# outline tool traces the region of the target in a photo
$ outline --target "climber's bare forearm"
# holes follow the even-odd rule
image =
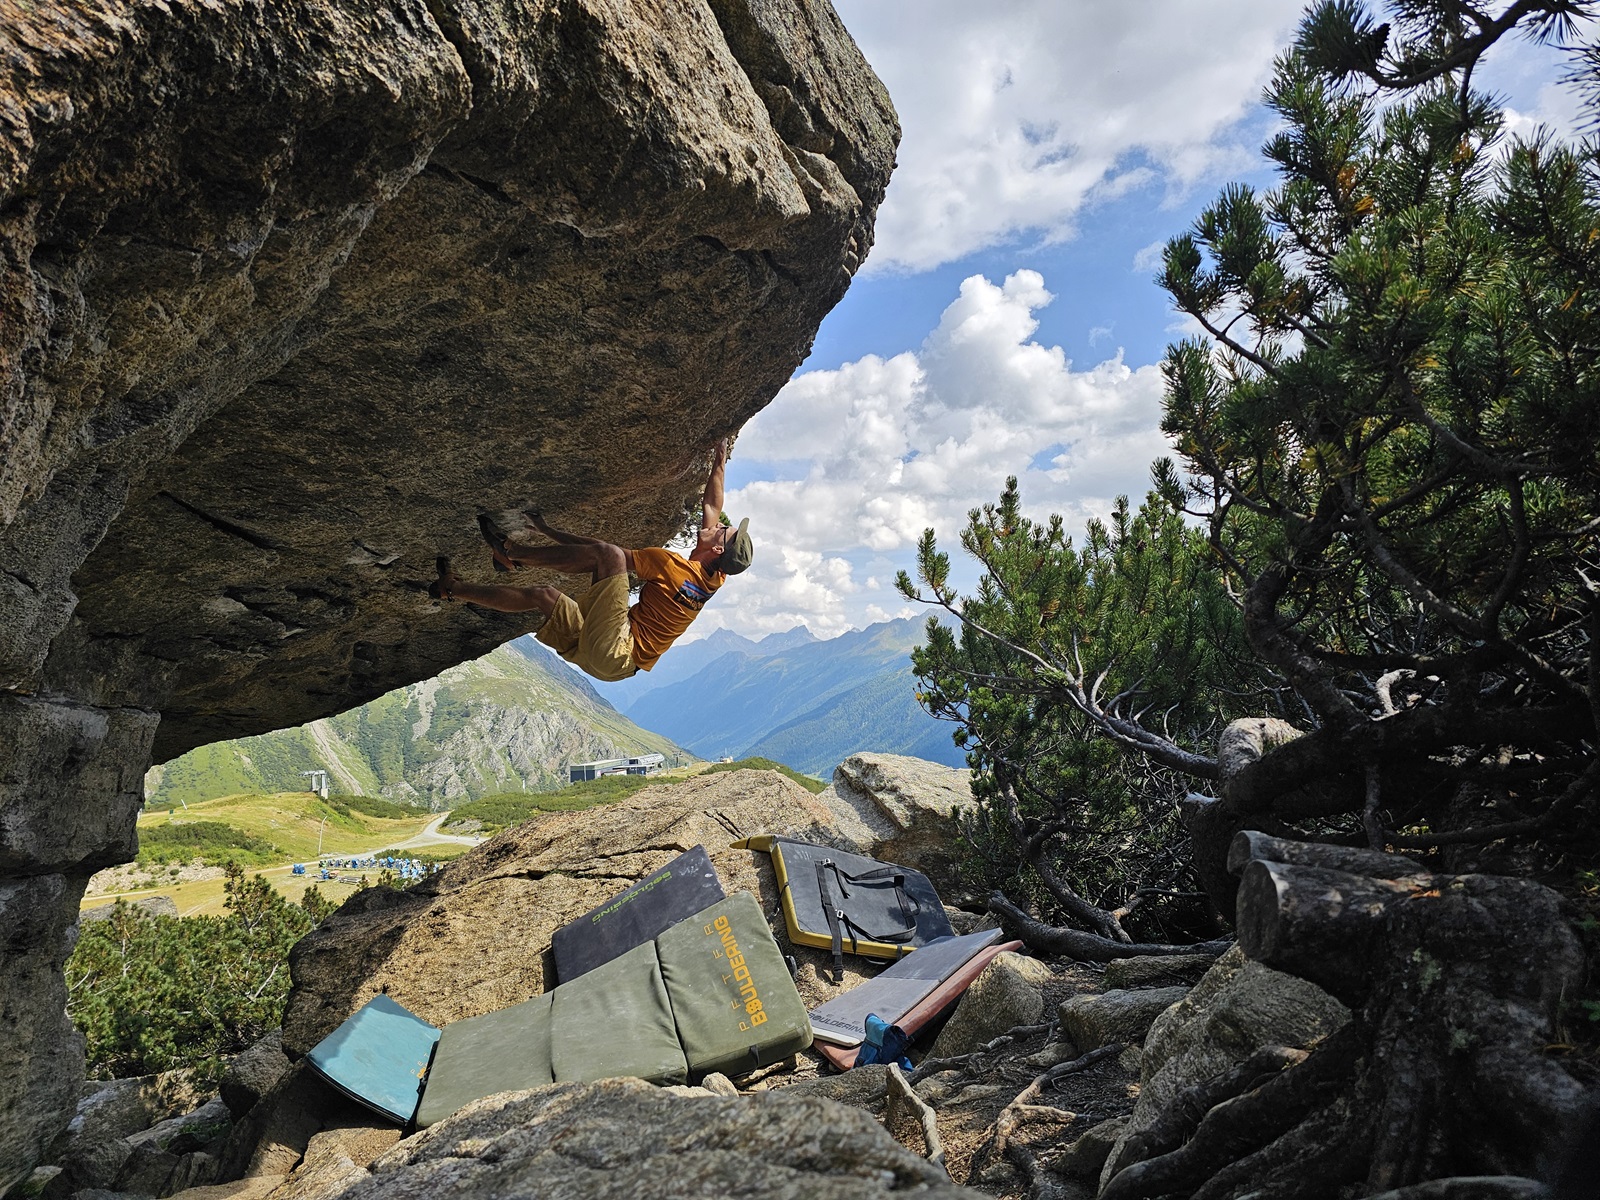
[[[719,522],[724,504],[725,467],[727,455],[727,439],[722,439],[714,450],[711,469],[703,492],[702,501],[703,510],[702,528],[713,529]]]

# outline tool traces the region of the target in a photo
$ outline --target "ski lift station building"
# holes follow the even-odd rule
[[[569,765],[569,782],[573,783],[613,775],[644,775],[660,769],[665,763],[665,756],[660,753],[648,753],[639,756],[607,759]]]

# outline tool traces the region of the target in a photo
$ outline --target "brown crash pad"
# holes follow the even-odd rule
[[[956,1004],[967,989],[999,954],[1022,949],[1021,941],[1011,941],[984,948],[907,1012],[895,1024],[912,1038]],[[860,1045],[844,1046],[817,1039],[811,1047],[841,1072],[850,1069],[861,1049]]]

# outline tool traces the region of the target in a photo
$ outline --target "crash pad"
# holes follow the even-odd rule
[[[724,889],[704,846],[695,846],[637,883],[554,932],[551,948],[558,982],[564,984],[642,944],[725,897]]]
[[[781,894],[781,904],[790,939],[797,944],[834,951],[836,982],[842,953],[889,959],[901,957],[937,938],[954,934],[938,896],[928,876],[913,869],[828,847],[763,835],[736,842],[732,845],[770,853]]]
[[[976,954],[908,1011],[895,1024],[913,1038],[957,1004],[967,989],[1000,953],[1022,949],[1020,940],[987,946]],[[839,1070],[847,1070],[853,1065],[859,1050],[859,1045],[844,1046],[818,1039],[812,1047]]]
[[[556,1082],[584,1082],[629,1075],[660,1084],[686,1083],[687,1065],[664,980],[657,943],[646,942],[551,992],[551,1071]]]
[[[864,1036],[866,1016],[874,1013],[891,1025],[897,1024],[902,1016],[981,951],[1002,938],[1001,930],[995,929],[938,939],[899,959],[875,977],[823,1003],[809,1014],[816,1038],[847,1046],[859,1045]]]
[[[440,1030],[413,1014],[386,995],[376,995],[307,1054],[311,1067],[333,1086],[356,1101],[403,1124],[409,1121],[416,1109]]]
[[[692,1078],[715,1071],[735,1076],[788,1056],[810,1045],[813,1036],[806,1010],[760,906],[752,894],[741,891],[663,933],[656,942],[673,1014]]]
[[[501,1092],[522,1090],[552,1083],[550,1010],[553,994],[542,994],[499,1011],[451,1023],[443,1029],[416,1116],[416,1124],[423,1128],[450,1115],[470,1101]]]
[[[727,897],[657,936],[541,996],[497,1012],[451,1024],[444,1029],[415,1119],[419,1127],[430,1125],[480,1097],[555,1082],[585,1082],[628,1075],[661,1084],[681,1083],[716,1070],[737,1075],[792,1054],[812,1043],[809,1018],[758,902],[746,892]]]

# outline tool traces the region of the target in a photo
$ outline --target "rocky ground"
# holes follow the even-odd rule
[[[91,877],[85,893],[86,897],[118,894],[170,886],[181,883],[220,879],[225,874],[221,868],[197,860],[185,864],[155,865],[129,863],[101,870]]]
[[[1189,988],[1165,986],[1173,975],[1111,973],[1111,983],[1157,984],[1109,991],[1101,968],[1007,953],[991,964],[943,1028],[922,1040],[912,1089],[935,1114],[944,1169],[927,1175],[1010,1200],[1038,1194],[1041,1181],[1063,1196],[1093,1196],[1096,1173],[1140,1096],[1141,1044],[1154,1017]],[[354,1184],[401,1167],[396,1156],[411,1153],[410,1168],[461,1124],[506,1118],[509,1108],[486,1101],[410,1139],[324,1088],[285,1057],[277,1034],[236,1061],[217,1096],[199,1095],[185,1073],[91,1085],[73,1128],[57,1147],[58,1162],[37,1172],[28,1190],[43,1197],[180,1196],[185,1200],[271,1195],[277,1200],[319,1200],[363,1194]],[[646,1089],[681,1104],[725,1106],[726,1095],[766,1104],[773,1096],[806,1103],[802,1128],[813,1145],[831,1145],[844,1121],[861,1137],[872,1132],[874,1170],[920,1173],[931,1149],[914,1112],[903,1103],[890,1110],[888,1069],[879,1065],[837,1074],[819,1055],[808,1052],[733,1082],[713,1075],[701,1088]],[[570,1084],[520,1094],[559,1111],[540,1112],[532,1124],[577,1122],[593,1137],[594,1104],[618,1099],[605,1085],[592,1085],[580,1107]],[[605,1136],[654,1143],[676,1118],[653,1111],[634,1115],[649,1124],[649,1134],[620,1127]],[[830,1151],[822,1176],[851,1175],[849,1196],[879,1195],[880,1190]],[[770,1158],[774,1150],[759,1127],[738,1143],[752,1154]],[[576,1196],[609,1195],[592,1176],[572,1180]],[[1038,1086],[1042,1075],[1087,1058],[1085,1065]],[[245,1176],[227,1185],[198,1183],[243,1169]],[[871,1119],[872,1126],[836,1110],[835,1104]],[[1204,963],[1187,963],[1178,972],[1192,974]]]
[[[939,787],[919,806],[890,755],[876,761],[819,798],[772,772],[732,772],[690,780],[643,807],[624,802],[580,813],[551,814],[495,837],[407,893],[362,893],[302,942],[292,957],[295,985],[282,1030],[235,1061],[216,1095],[199,1094],[184,1074],[90,1085],[74,1120],[24,1190],[48,1200],[183,1196],[185,1200],[335,1200],[416,1195],[610,1197],[746,1194],[804,1197],[874,1197],[889,1193],[1091,1200],[1123,1147],[1152,1128],[1179,1092],[1236,1068],[1264,1047],[1305,1047],[1341,1028],[1350,1013],[1319,987],[1245,959],[1243,954],[1126,958],[1099,965],[1000,953],[943,1024],[918,1043],[915,1070],[903,1081],[883,1065],[837,1073],[812,1051],[733,1081],[714,1074],[695,1087],[657,1089],[635,1081],[565,1084],[485,1099],[411,1138],[333,1092],[296,1059],[380,990],[437,1025],[500,1008],[544,990],[544,962],[527,948],[548,945],[550,931],[694,844],[706,844],[728,891],[748,889],[762,902],[808,1008],[836,994],[827,953],[787,944],[768,856],[729,847],[733,838],[767,830],[858,846],[842,829],[879,825],[865,849],[916,866],[919,845],[949,847],[960,807]],[[972,931],[994,918],[950,908],[957,932]],[[848,959],[847,987],[876,969]],[[926,860],[937,882],[944,865],[935,851]]]

